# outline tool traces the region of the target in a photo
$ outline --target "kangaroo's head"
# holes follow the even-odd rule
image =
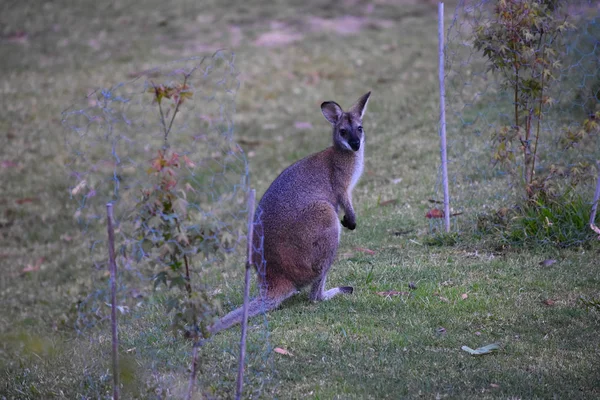
[[[335,147],[342,150],[355,152],[359,150],[364,139],[364,131],[362,125],[362,119],[364,115],[371,92],[368,93],[359,98],[355,104],[345,113],[336,102],[328,101],[321,104],[321,109],[324,116],[333,125],[333,142]]]

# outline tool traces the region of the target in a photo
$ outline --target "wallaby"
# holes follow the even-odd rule
[[[371,92],[362,96],[346,113],[336,102],[330,101],[321,104],[322,113],[333,126],[333,146],[299,161],[290,166],[279,175],[264,194],[257,208],[254,220],[254,248],[264,250],[255,253],[252,262],[257,270],[261,296],[249,302],[248,317],[274,309],[305,286],[311,285],[310,300],[315,301],[327,300],[341,293],[352,293],[354,288],[347,286],[325,290],[327,274],[336,256],[341,233],[341,228],[337,213],[341,207],[345,213],[340,224],[351,230],[356,228],[356,217],[352,202],[352,191],[362,173],[364,152],[364,133],[362,121]],[[242,321],[242,307],[226,315],[208,329],[214,334]]]

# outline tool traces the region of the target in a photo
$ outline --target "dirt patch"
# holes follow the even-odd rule
[[[362,30],[367,28],[382,29],[387,29],[391,28],[395,25],[394,21],[367,17],[360,17],[349,15],[345,15],[339,17],[330,19],[313,16],[309,16],[295,22],[293,27],[284,23],[276,21],[271,22],[270,26],[271,30],[259,35],[254,44],[258,46],[275,47],[289,44],[303,39],[306,34],[312,32],[323,32],[332,33],[345,36],[358,34]]]
[[[254,44],[258,46],[270,47],[274,47],[286,45],[300,40],[304,37],[304,35],[287,30],[283,30],[273,30],[262,34],[255,40]]]

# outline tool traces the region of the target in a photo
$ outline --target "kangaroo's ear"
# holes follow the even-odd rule
[[[348,112],[357,115],[362,121],[362,119],[367,108],[367,106],[371,93],[370,91],[364,95],[360,98],[357,101],[349,110]]]
[[[343,111],[341,107],[335,102],[331,101],[328,101],[321,104],[321,108],[322,112],[325,117],[330,123],[334,125],[338,122],[342,115]]]

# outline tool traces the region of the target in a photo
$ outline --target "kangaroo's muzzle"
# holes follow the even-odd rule
[[[352,140],[348,143],[353,151],[358,151],[360,148],[360,140],[356,139],[357,140]]]

